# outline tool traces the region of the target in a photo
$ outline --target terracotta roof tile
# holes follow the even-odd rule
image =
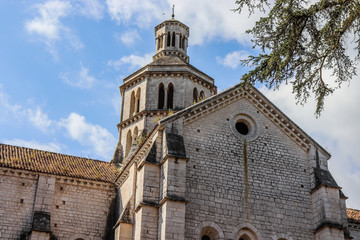
[[[39,150],[3,144],[0,144],[0,167],[4,167],[16,169],[26,170],[45,173],[78,178],[107,182],[114,182],[119,171],[110,163],[97,160],[79,157]]]
[[[360,210],[352,209],[348,208],[346,209],[347,213],[348,221],[349,223],[353,223],[360,224]]]

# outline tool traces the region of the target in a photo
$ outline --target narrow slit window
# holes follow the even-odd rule
[[[158,109],[163,109],[164,107],[164,99],[165,95],[164,90],[164,85],[162,83],[159,85],[158,100]]]
[[[173,109],[173,102],[174,88],[172,83],[171,82],[168,86],[167,101],[167,109]]]

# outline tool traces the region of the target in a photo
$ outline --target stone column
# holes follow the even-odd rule
[[[158,232],[157,228],[158,216],[158,208],[157,210],[159,196],[159,192],[160,170],[159,166],[153,162],[145,160],[139,168],[137,173],[136,194],[135,221],[135,235],[134,239],[140,240],[141,239],[158,239]]]
[[[167,109],[167,105],[168,101],[167,97],[168,95],[168,88],[166,87],[164,87],[164,108]]]
[[[47,176],[39,175],[36,192],[35,199],[33,219],[32,224],[32,228],[30,236],[30,240],[48,240],[50,237],[50,219],[55,185],[55,178],[52,176]]]
[[[159,206],[159,239],[164,240],[181,240],[185,239],[185,209],[186,203],[185,199],[186,165],[187,159],[172,157],[165,157],[161,167],[161,200]]]

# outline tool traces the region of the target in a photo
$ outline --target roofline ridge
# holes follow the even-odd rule
[[[258,96],[262,99],[268,104],[277,112],[289,122],[303,134],[308,140],[311,143],[321,150],[327,158],[327,160],[331,158],[331,154],[326,150],[316,141],[300,127],[292,120],[285,114],[274,104],[258,89],[252,85],[246,85],[242,82],[239,83],[225,90],[206,99],[188,107],[172,115],[160,120],[158,124],[163,125],[169,122],[179,118],[186,114],[194,109],[199,108],[209,102],[212,101],[217,98],[221,98],[221,96],[226,94],[238,88],[251,88],[251,90],[255,91]]]
[[[110,164],[110,162],[105,161],[97,159],[83,157],[67,154],[59,153],[46,150],[37,149],[33,148],[20,146],[3,143],[0,143],[0,145],[9,146],[13,147],[26,149],[40,151],[45,153],[49,153],[61,155],[73,157],[89,160],[101,162],[108,163]]]

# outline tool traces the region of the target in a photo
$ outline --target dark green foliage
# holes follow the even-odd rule
[[[276,0],[271,6],[267,17],[260,18],[256,23],[253,29],[247,31],[253,35],[254,47],[261,47],[262,53],[257,56],[251,56],[247,59],[242,61],[244,65],[255,67],[242,77],[242,81],[252,84],[259,82],[270,88],[277,88],[282,83],[291,81],[296,98],[301,104],[305,103],[310,95],[314,93],[317,103],[315,114],[319,116],[324,107],[324,98],[340,87],[342,83],[350,80],[356,73],[356,62],[360,59],[360,0],[324,0],[316,1],[288,0]],[[264,11],[265,6],[270,6],[268,0],[236,0],[238,7],[235,11],[241,11],[244,7],[248,8],[251,15],[256,8]],[[348,45],[346,44],[354,40],[357,46],[349,51],[355,51],[354,57],[350,57],[346,52]],[[324,70],[331,70],[336,80],[332,82],[323,76]]]

